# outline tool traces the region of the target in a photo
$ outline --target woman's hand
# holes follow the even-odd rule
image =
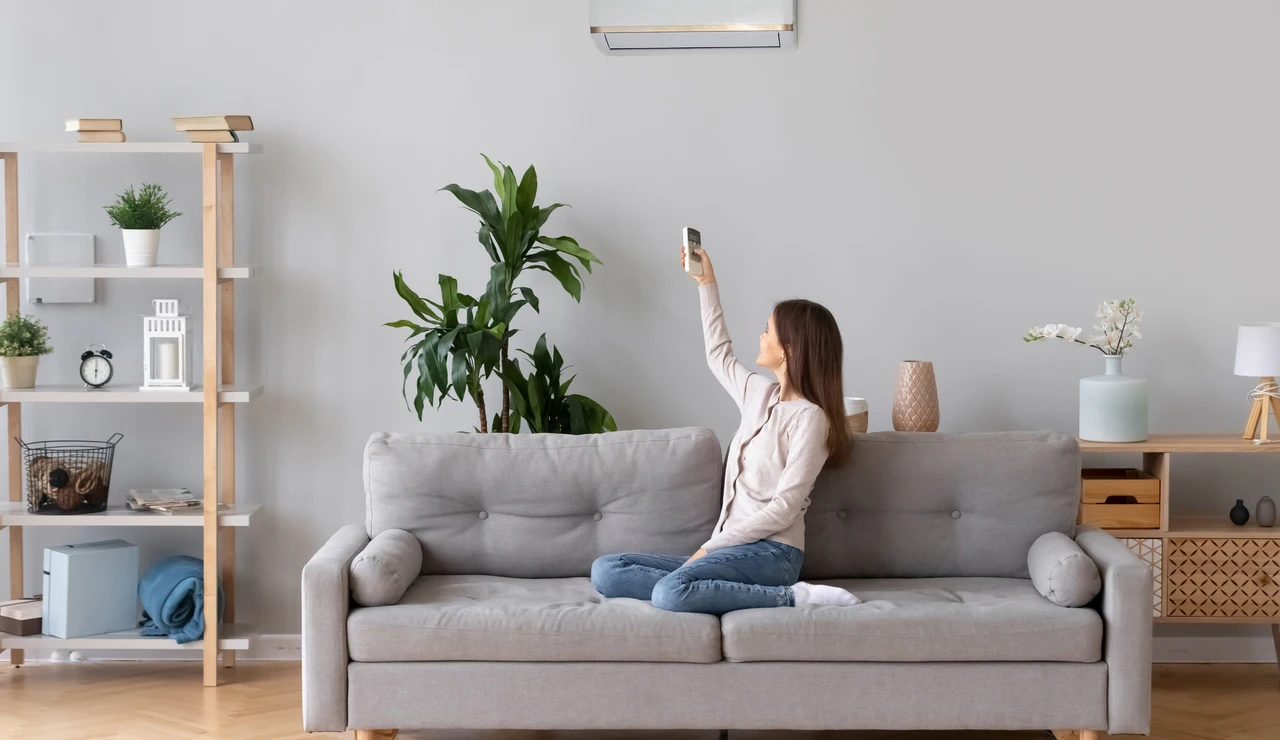
[[[701,548],[693,554],[682,566],[687,566],[697,560],[707,555],[705,549]]]
[[[701,257],[702,271],[702,276],[689,275],[693,279],[700,285],[716,283],[714,271],[709,257],[700,246],[693,250]],[[685,253],[683,245],[680,248],[680,259],[681,269],[685,271]]]

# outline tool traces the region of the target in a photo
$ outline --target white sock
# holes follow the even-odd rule
[[[861,603],[861,600],[847,590],[836,587],[798,582],[791,587],[793,591],[795,606],[808,605],[851,606]]]

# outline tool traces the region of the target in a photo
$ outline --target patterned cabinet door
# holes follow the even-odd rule
[[[1160,617],[1163,613],[1163,562],[1162,551],[1163,540],[1158,538],[1153,539],[1139,538],[1126,538],[1121,540],[1130,550],[1152,568],[1153,584],[1153,617]]]
[[[1271,618],[1280,617],[1280,539],[1171,539],[1166,555],[1168,571],[1168,617],[1208,617]]]

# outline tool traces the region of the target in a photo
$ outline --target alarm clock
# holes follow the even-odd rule
[[[92,388],[102,388],[112,379],[114,370],[111,361],[113,355],[104,345],[96,344],[91,346],[81,355],[80,376],[87,389]]]

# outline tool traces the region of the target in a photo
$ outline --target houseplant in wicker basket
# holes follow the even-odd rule
[[[53,349],[48,343],[47,329],[38,319],[15,312],[0,324],[0,374],[5,388],[34,388],[40,355],[52,353]]]

